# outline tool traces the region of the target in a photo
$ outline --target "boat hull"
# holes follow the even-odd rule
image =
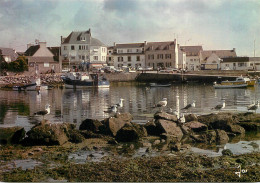
[[[82,81],[66,80],[64,81],[65,85],[65,88],[70,89],[82,89],[92,87],[97,87],[108,88],[110,85],[108,81],[99,81],[96,83],[97,82]]]
[[[216,84],[212,86],[216,89],[221,89],[236,88],[246,88],[248,86],[245,82],[245,84],[238,84],[228,85]]]
[[[172,85],[170,84],[160,84],[154,83],[150,83],[150,86],[153,87],[168,87]]]

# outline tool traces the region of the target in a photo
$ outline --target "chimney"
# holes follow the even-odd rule
[[[61,35],[61,43],[63,43],[63,37]]]
[[[114,46],[116,46],[116,42],[114,42]]]
[[[147,45],[147,41],[144,41],[144,46],[146,46]]]
[[[91,37],[91,29],[89,27],[89,33]]]
[[[39,45],[42,49],[42,47],[46,47],[46,42],[39,42]]]
[[[233,48],[233,52],[236,52],[236,50],[237,49]]]

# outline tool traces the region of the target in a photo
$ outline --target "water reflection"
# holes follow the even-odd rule
[[[167,98],[168,104],[164,110],[167,111],[171,108],[180,112],[191,112],[180,110],[185,106],[195,100],[197,105],[192,111],[193,113],[202,114],[215,112],[211,110],[224,99],[227,107],[222,110],[227,111],[247,111],[247,106],[259,99],[259,87],[244,89],[214,89],[211,85],[207,85],[195,83],[185,84],[176,84],[170,87],[156,87],[148,88],[144,85],[132,83],[117,83],[108,88],[91,88],[83,90],[63,89],[56,88],[51,90],[46,90],[39,93],[32,91],[25,92],[9,91],[0,90],[0,121],[1,125],[15,125],[29,127],[43,119],[41,116],[34,116],[34,113],[44,109],[45,104],[49,103],[51,106],[51,113],[44,118],[54,122],[69,122],[79,125],[81,121],[87,118],[94,118],[102,120],[110,115],[104,112],[108,107],[119,102],[120,97],[124,99],[124,105],[119,112],[129,112],[133,115],[135,120],[144,120],[152,116],[158,109],[154,108],[154,105],[163,98]],[[259,113],[259,109],[255,112]]]

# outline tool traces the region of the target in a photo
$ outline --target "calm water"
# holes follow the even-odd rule
[[[187,84],[174,84],[170,87],[161,87],[147,88],[145,84],[127,83],[115,83],[109,88],[101,88],[97,89],[93,88],[81,90],[65,89],[56,88],[51,90],[46,90],[38,94],[34,91],[21,92],[0,90],[0,126],[22,126],[28,129],[36,123],[42,120],[42,116],[34,116],[34,113],[44,109],[45,104],[49,103],[51,106],[51,113],[44,118],[54,122],[66,122],[75,123],[78,127],[83,119],[89,118],[104,119],[110,115],[104,112],[108,107],[119,102],[119,98],[124,98],[124,105],[119,112],[129,112],[133,115],[135,120],[140,121],[149,119],[158,109],[152,107],[163,98],[168,98],[168,104],[164,111],[172,109],[184,112],[191,112],[199,114],[204,114],[214,112],[212,108],[221,103],[221,99],[226,101],[226,108],[222,111],[247,111],[247,106],[260,99],[259,86],[245,89],[214,89],[212,85],[208,84],[191,83]],[[194,100],[196,101],[196,107],[190,111],[179,110]],[[256,112],[259,113],[258,109]]]

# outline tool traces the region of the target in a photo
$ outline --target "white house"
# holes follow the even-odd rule
[[[206,50],[201,52],[201,70],[217,70],[221,69],[220,65],[221,61],[225,58],[232,58],[237,57],[236,53],[235,48],[231,50]]]
[[[6,62],[11,62],[16,60],[18,56],[18,55],[14,49],[10,48],[6,48],[0,47],[0,51],[1,49],[0,53]]]
[[[236,57],[234,58],[223,58],[223,61],[221,63],[221,70],[244,70],[248,71],[249,70],[256,71],[260,71],[260,57]]]
[[[124,66],[130,67],[133,68],[144,67],[145,65],[145,64],[144,43],[134,43],[120,44],[116,44],[115,42],[113,49],[114,47],[113,57],[113,61],[115,68],[121,68]]]
[[[203,50],[202,46],[181,46],[181,50],[186,53],[186,69],[190,71],[195,71],[200,70],[201,62],[200,64],[201,57],[201,53]]]
[[[61,55],[62,65],[63,69],[68,68],[74,67],[74,68],[85,65],[90,64],[91,64],[96,67],[103,66],[101,65],[106,64],[107,49],[106,45],[99,40],[95,38],[93,38],[91,34],[91,30],[86,31],[75,31],[71,32],[69,36],[65,38],[61,37]]]

